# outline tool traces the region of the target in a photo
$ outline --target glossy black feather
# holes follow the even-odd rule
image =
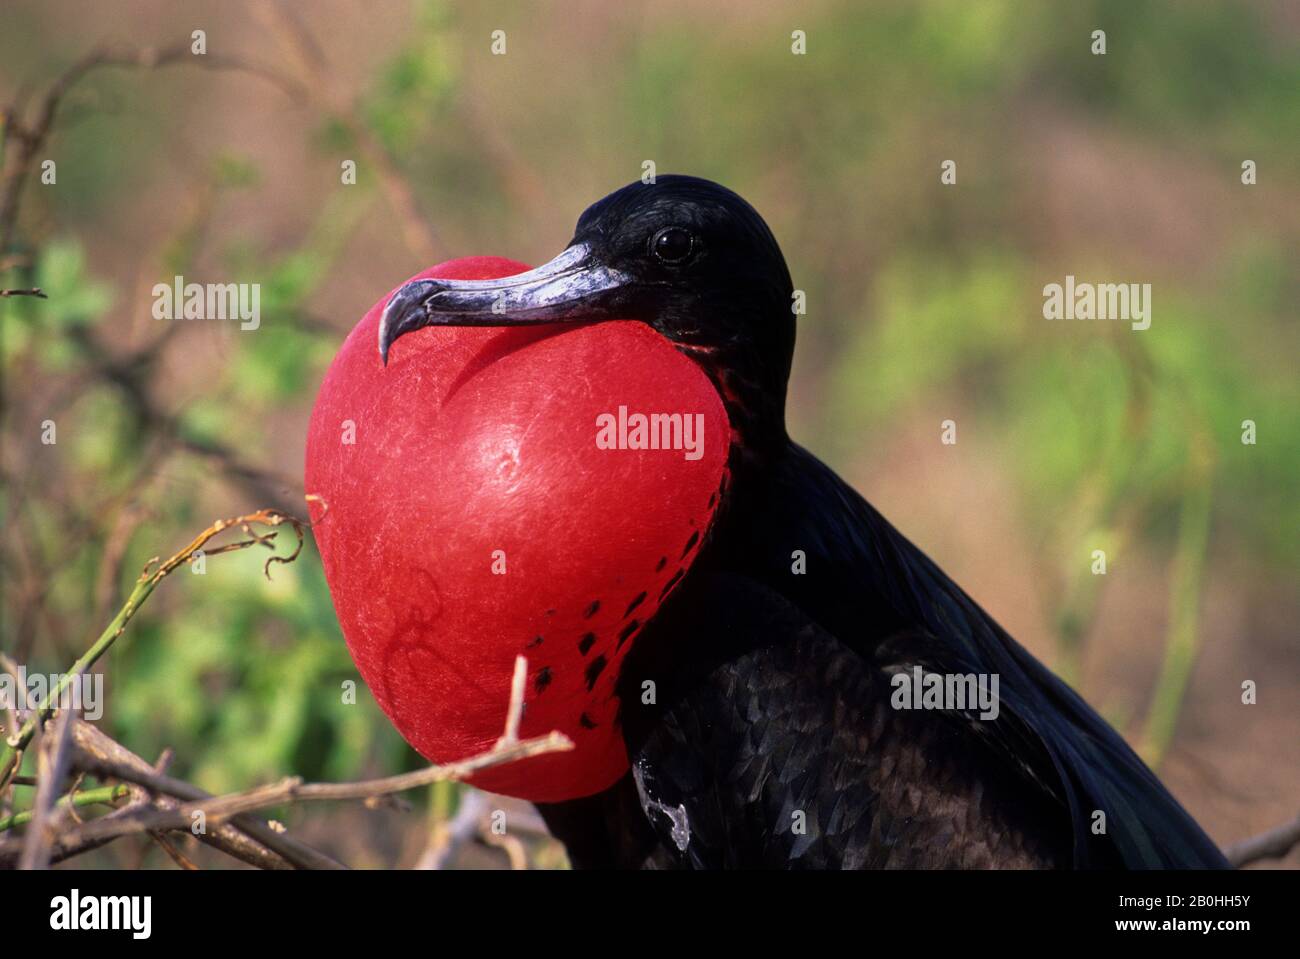
[[[638,640],[622,671],[623,720],[634,767],[628,778],[565,821],[566,805],[542,810],[579,865],[638,867],[989,868],[1223,867],[1222,855],[1112,728],[1013,640],[946,575],[815,457],[794,444],[735,500],[683,588]],[[1002,713],[992,722],[957,713],[896,710],[889,705],[889,675],[917,664],[934,672],[998,673]],[[807,573],[791,573],[791,552],[807,553]],[[644,681],[655,682],[656,704],[642,703]],[[1106,814],[1106,833],[1091,831],[1096,809]],[[803,811],[807,832],[793,830],[794,812]]]
[[[438,284],[439,322],[508,324],[622,317],[646,322],[700,366],[723,399],[731,430],[728,484],[715,523],[684,581],[637,639],[619,674],[624,731],[633,763],[632,772],[604,795],[542,809],[578,864],[613,866],[954,866],[1194,867],[1226,865],[1219,852],[1113,729],[1009,637],[977,604],[818,459],[789,441],[783,419],[795,339],[792,280],[774,235],[753,207],[732,191],[700,178],[665,175],[618,189],[582,214],[568,251],[509,293],[518,315],[484,311],[481,287],[459,294],[450,281]],[[969,711],[895,710],[888,701],[892,676],[918,667],[931,673],[993,675],[999,678],[1000,714],[983,720]],[[413,295],[400,323],[427,321],[426,300]],[[682,255],[661,256],[657,241],[669,231]],[[796,549],[806,554],[806,574],[791,572]],[[655,703],[642,703],[644,682],[655,682]],[[1097,814],[1105,813],[1105,832],[1093,832]],[[790,828],[801,813],[808,830]]]

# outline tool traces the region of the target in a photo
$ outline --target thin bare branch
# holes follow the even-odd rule
[[[66,95],[81,79],[94,70],[111,67],[150,69],[178,65],[191,65],[207,69],[245,72],[269,81],[295,99],[304,100],[306,91],[301,85],[270,67],[235,57],[216,53],[194,54],[188,41],[164,48],[104,45],[91,50],[60,75],[47,89],[38,106],[33,121],[25,123],[17,103],[5,109],[3,129],[16,143],[16,149],[7,152],[5,165],[0,181],[0,252],[8,251],[12,244],[21,192],[34,160],[44,144]]]
[[[154,833],[150,835],[159,846],[182,870],[191,871],[198,871],[199,867],[181,852],[179,848],[164,835],[160,833]]]
[[[455,763],[431,766],[410,773],[355,783],[303,783],[300,778],[292,777],[244,791],[186,802],[174,809],[138,808],[130,816],[99,819],[86,824],[77,831],[81,839],[104,839],[137,832],[190,828],[198,813],[209,823],[219,822],[265,808],[305,801],[360,801],[424,786],[438,781],[463,779],[480,771],[535,756],[572,749],[572,742],[560,733],[553,732],[547,736],[505,744],[499,743],[487,752]],[[167,777],[116,768],[110,764],[92,763],[88,770],[96,774],[135,782],[152,791],[174,795],[188,785]]]
[[[151,560],[139,577],[135,587],[117,614],[87,651],[82,655],[21,729],[0,748],[0,790],[17,770],[18,753],[32,740],[38,720],[48,716],[67,688],[105,653],[125,630],[127,624],[163,578],[188,561],[212,539],[231,527],[242,528],[254,523],[272,527],[287,524],[292,525],[297,537],[296,549],[288,556],[272,555],[264,565],[264,574],[270,579],[270,566],[274,563],[288,563],[297,558],[304,544],[304,522],[275,509],[263,509],[250,514],[218,521],[198,535],[191,543],[155,568],[156,560]],[[265,543],[265,537],[215,548],[210,552],[219,553]]]
[[[342,864],[285,834],[276,832],[265,822],[251,816],[237,818],[230,824],[220,825],[195,838],[236,858],[262,869],[339,869]],[[76,761],[80,767],[114,768],[120,781],[145,786],[136,780],[145,777],[162,776],[160,765],[152,765],[88,723],[80,722],[75,725],[73,734],[78,750]],[[160,808],[177,808],[182,800],[200,800],[211,796],[198,787],[175,780],[167,780],[174,788],[162,790],[141,789],[140,797],[147,800],[149,792],[154,793],[154,805]]]
[[[460,804],[454,816],[447,822],[438,824],[431,833],[428,844],[415,865],[415,870],[442,870],[447,866],[462,847],[478,838],[488,808],[487,795],[473,788],[462,791]]]
[[[141,833],[157,834],[189,828],[197,821],[205,823],[200,838],[212,827],[224,828],[227,821],[292,862],[302,850],[286,849],[280,844],[287,838],[249,815],[259,809],[305,801],[363,801],[371,803],[378,798],[447,780],[463,780],[480,771],[535,756],[573,749],[573,742],[559,732],[524,740],[518,739],[518,725],[522,710],[526,684],[514,683],[504,733],[488,751],[465,759],[390,777],[352,783],[304,783],[297,777],[214,798],[192,785],[165,775],[84,722],[76,723],[73,735],[78,747],[72,766],[80,771],[133,784],[154,797],[151,801],[140,801],[114,813],[65,830],[51,842],[51,853],[61,854],[93,847],[122,836]],[[0,865],[14,852],[12,842],[0,841]],[[516,660],[516,676],[526,675],[527,661],[522,656]],[[520,850],[506,845],[506,851],[516,863]]]
[[[333,115],[357,144],[376,175],[377,180],[394,213],[406,245],[423,263],[438,261],[443,246],[432,227],[420,212],[415,195],[391,153],[373,133],[361,117],[356,105],[337,85],[336,72],[330,68],[319,45],[307,26],[287,3],[257,4],[252,11],[280,42],[287,58],[295,62],[317,104]]]
[[[520,654],[516,659],[512,678],[511,693],[505,730],[497,746],[507,745],[517,741],[524,707],[525,688],[527,673],[527,659]]]
[[[1225,852],[1225,856],[1236,869],[1254,862],[1270,859],[1282,859],[1300,844],[1300,815],[1292,821],[1230,846]]]
[[[24,870],[43,869],[49,867],[51,845],[56,833],[53,813],[69,764],[70,732],[74,714],[68,710],[60,710],[44,732],[37,755],[38,779],[32,819],[27,831],[19,867]]]

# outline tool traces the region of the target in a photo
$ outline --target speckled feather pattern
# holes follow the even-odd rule
[[[1068,827],[1059,809],[1000,764],[977,742],[967,744],[962,720],[941,714],[892,710],[886,676],[770,591],[738,577],[707,575],[693,582],[694,588],[730,602],[714,616],[686,613],[690,597],[659,625],[672,636],[674,668],[661,674],[659,710],[637,704],[624,707],[628,734],[638,746],[633,774],[656,833],[671,832],[672,821],[659,809],[684,809],[690,839],[683,850],[669,836],[657,864],[708,868],[1023,868],[1059,866],[1069,859]],[[755,635],[778,635],[787,630],[788,640],[754,646],[711,667],[703,656],[682,667],[683,649],[703,643],[731,646]],[[631,661],[628,673],[660,671],[646,659]]]

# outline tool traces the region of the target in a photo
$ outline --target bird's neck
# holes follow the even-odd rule
[[[701,351],[682,348],[703,369],[722,399],[731,429],[729,467],[735,479],[745,472],[760,470],[784,454],[789,442],[785,424],[785,377],[780,375],[779,381],[752,365],[738,362],[721,350]]]

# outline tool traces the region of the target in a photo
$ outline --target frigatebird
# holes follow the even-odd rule
[[[1218,849],[1113,728],[1006,633],[985,611],[851,487],[786,433],[785,401],[795,341],[792,280],[779,245],[761,216],[736,193],[705,179],[673,175],[625,186],[585,210],[567,249],[544,267],[501,280],[419,279],[402,286],[390,300],[378,328],[381,356],[402,336],[425,327],[589,323],[618,318],[644,322],[704,370],[724,404],[732,432],[721,502],[684,577],[636,638],[618,673],[621,727],[631,766],[618,782],[597,794],[538,806],[579,867],[942,868],[1213,868],[1227,865]],[[996,717],[970,703],[938,698],[930,709],[898,708],[897,691],[910,677],[995,677]],[[656,696],[642,695],[646,676],[657,677]],[[796,550],[806,569],[793,572]]]

